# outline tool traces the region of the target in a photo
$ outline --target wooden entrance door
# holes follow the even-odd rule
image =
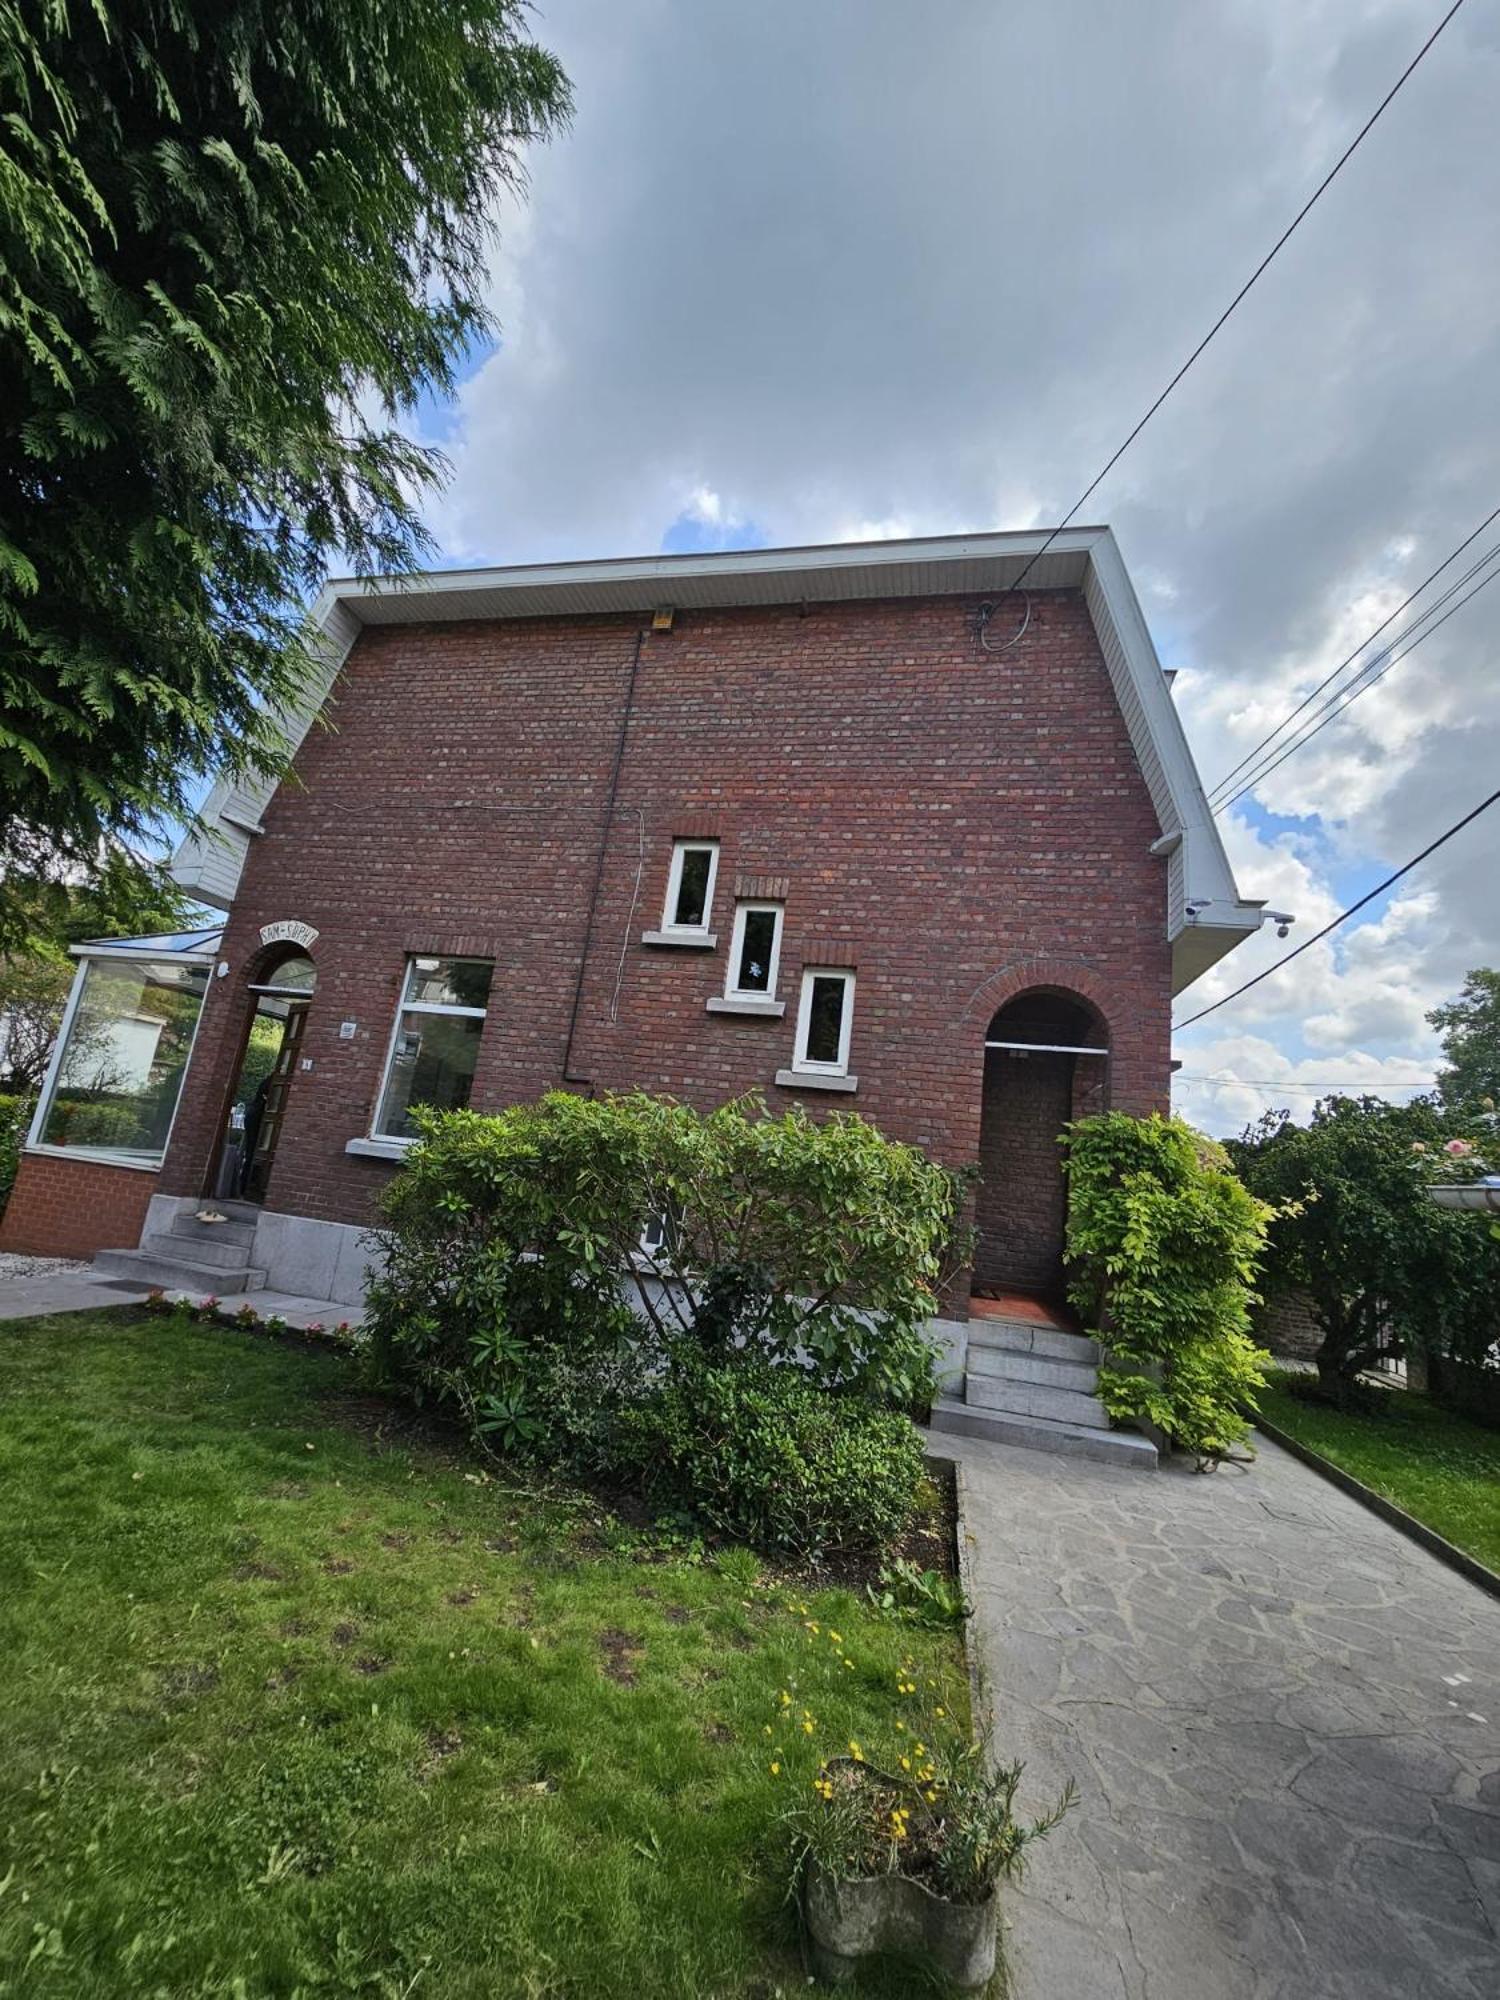
[[[274,1064],[262,1087],[264,1093],[260,1116],[253,1136],[253,1147],[244,1186],[245,1197],[253,1202],[264,1199],[293,1081],[297,1072],[299,1054],[308,1012],[308,1002],[294,1002],[289,1005],[281,1044]]]

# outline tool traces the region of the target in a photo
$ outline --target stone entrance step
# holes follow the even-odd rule
[[[94,1257],[92,1268],[98,1276],[126,1280],[141,1287],[191,1291],[198,1297],[263,1289],[267,1272],[244,1263],[244,1246],[240,1246],[238,1262],[230,1265],[205,1262],[183,1255],[166,1255],[153,1248],[100,1250]],[[178,1244],[182,1239],[160,1232],[154,1233],[151,1242]],[[198,1246],[183,1244],[184,1249]]]
[[[928,1425],[932,1431],[1087,1458],[1142,1470],[1154,1470],[1158,1463],[1157,1447],[1148,1439],[1134,1432],[1116,1431],[1047,1418],[984,1408],[945,1397],[935,1400]]]
[[[1101,1357],[1100,1343],[1087,1336],[1020,1320],[985,1318],[969,1321],[969,1346],[971,1350],[992,1350],[1045,1357],[1057,1360],[1097,1366]]]
[[[1057,1388],[1000,1374],[980,1373],[971,1368],[966,1372],[965,1403],[971,1407],[1062,1422],[1086,1428],[1109,1429],[1110,1418],[1091,1386],[1077,1389]]]
[[[1093,1396],[1097,1391],[1098,1368],[1088,1359],[1058,1359],[1021,1350],[1013,1350],[971,1343],[967,1360],[967,1371],[970,1377],[980,1375],[1033,1384]]]

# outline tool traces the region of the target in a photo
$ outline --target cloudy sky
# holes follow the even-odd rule
[[[765,0],[751,8],[716,0],[545,0],[535,30],[563,59],[577,91],[573,130],[533,158],[529,201],[505,217],[492,282],[503,338],[474,364],[456,405],[420,414],[454,467],[429,519],[448,562],[510,561],[1051,524],[1072,503],[1373,109],[1443,11],[1438,0],[992,0]],[[1470,0],[1286,251],[1084,512],[1116,527],[1207,781],[1220,779],[1500,502],[1500,3]],[[1422,1017],[1476,965],[1500,961],[1500,807],[1325,945],[1178,1039],[1180,1108],[1215,1131],[1232,1131],[1270,1102],[1306,1110],[1327,1087],[1372,1087],[1400,1096],[1431,1080],[1436,1048]],[[1243,891],[1296,913],[1304,937],[1500,783],[1500,587],[1484,593],[1221,820]],[[1269,935],[1240,949],[1178,1004],[1183,1019],[1289,949]],[[1430,594],[1500,541],[1498,521]]]

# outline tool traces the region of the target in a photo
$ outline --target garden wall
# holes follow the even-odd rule
[[[138,1243],[157,1182],[156,1171],[27,1151],[23,1156],[0,1226],[0,1251],[44,1256],[89,1259],[101,1248],[133,1248]]]

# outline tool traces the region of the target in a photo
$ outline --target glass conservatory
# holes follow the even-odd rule
[[[144,1168],[161,1165],[222,933],[216,929],[158,936],[93,941],[73,948],[79,966],[30,1134],[30,1145]]]

